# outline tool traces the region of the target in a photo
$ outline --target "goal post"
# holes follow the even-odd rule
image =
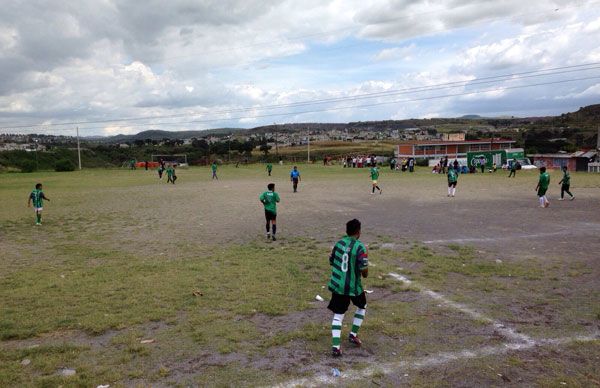
[[[161,160],[168,164],[174,164],[180,167],[187,167],[188,163],[187,154],[152,154],[151,157],[153,162],[160,162]]]

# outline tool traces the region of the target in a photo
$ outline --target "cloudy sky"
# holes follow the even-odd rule
[[[285,122],[334,122],[459,116],[466,114],[523,116],[557,114],[600,102],[600,1],[530,0],[445,0],[343,0],[270,1],[266,0],[146,0],[3,0],[0,12],[0,132],[42,132],[71,135],[76,125],[85,136],[137,132],[148,129],[184,130],[223,127],[246,127]]]

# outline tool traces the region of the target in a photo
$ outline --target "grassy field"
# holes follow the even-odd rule
[[[193,386],[320,385],[337,382],[325,379],[335,367],[343,372],[338,382],[348,385],[472,386],[514,384],[532,386],[600,386],[597,372],[600,361],[600,267],[598,261],[600,222],[600,175],[571,174],[576,201],[557,202],[559,172],[552,172],[551,208],[536,208],[536,172],[521,172],[512,180],[503,173],[460,176],[456,198],[447,198],[445,178],[419,168],[415,174],[382,171],[383,195],[370,195],[369,170],[299,165],[302,176],[299,193],[292,194],[288,176],[289,166],[277,166],[269,179],[262,165],[220,168],[218,181],[211,181],[209,168],[181,169],[176,186],[164,183],[152,171],[88,170],[69,173],[0,174],[0,386]],[[370,245],[369,308],[360,334],[366,346],[355,350],[344,344],[344,358],[330,359],[330,312],[315,297],[330,298],[325,286],[329,276],[328,253],[335,240],[343,235],[344,223],[355,216],[363,222],[363,241]],[[278,242],[265,241],[263,211],[257,197],[271,180],[283,199],[278,210]],[[27,195],[38,181],[51,201],[45,203],[43,226],[35,227],[33,212],[26,207]],[[529,339],[522,340],[497,326],[498,322]],[[399,282],[390,273],[400,273],[413,283]],[[351,320],[349,311],[344,322],[345,337]]]

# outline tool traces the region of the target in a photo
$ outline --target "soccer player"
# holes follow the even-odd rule
[[[218,181],[217,172],[217,165],[216,161],[214,161],[211,166],[212,172],[212,180],[217,179]]]
[[[267,163],[266,167],[267,173],[268,171],[268,176],[271,176],[272,171],[273,167],[274,166],[270,163]]]
[[[270,229],[271,224],[272,226],[272,240],[276,242],[276,204],[280,202],[280,198],[278,194],[274,191],[275,187],[275,183],[269,183],[267,187],[269,191],[263,192],[259,197],[260,202],[263,203],[265,212],[266,223],[267,239],[271,238]]]
[[[517,164],[517,160],[515,159],[513,159],[511,163],[509,177],[508,175],[509,179],[512,175],[512,177],[516,177]]]
[[[167,175],[167,183],[172,182],[170,183],[175,184],[175,180],[174,179],[175,173],[174,168],[173,166],[169,164],[167,167],[166,171]]]
[[[294,166],[292,171],[290,173],[290,180],[292,181],[293,185],[293,192],[295,193],[297,192],[298,182],[301,180],[300,173],[297,169],[297,166]]]
[[[370,194],[375,194],[375,189],[379,190],[380,194],[382,194],[382,190],[381,189],[378,185],[378,181],[379,173],[378,169],[376,166],[372,166],[374,167],[371,167],[370,172],[372,183],[372,193]]]
[[[564,199],[564,194],[565,192],[571,196],[570,200],[574,200],[574,196],[570,191],[570,175],[568,171],[568,167],[567,166],[563,166],[562,171],[563,169],[563,177],[559,183],[560,186],[561,184],[561,196],[559,200],[559,201],[563,201]]]
[[[33,204],[36,216],[36,221],[35,225],[42,225],[42,219],[43,201],[44,199],[50,201],[50,199],[45,196],[42,190],[42,183],[37,183],[34,190],[30,194],[28,201],[28,207],[31,207],[31,203],[33,202]]]
[[[451,167],[448,170],[447,176],[448,182],[448,197],[454,197],[455,195],[456,187],[458,179],[458,175],[455,169]]]
[[[357,307],[348,341],[356,346],[361,346],[362,342],[357,335],[365,315],[367,302],[365,293],[361,283],[361,277],[368,277],[368,250],[359,240],[361,232],[361,224],[359,220],[353,219],[346,224],[346,236],[336,243],[329,258],[332,271],[328,287],[332,294],[328,307],[334,314],[332,322],[332,356],[337,357],[342,356],[341,347],[341,332],[343,319],[351,301]]]
[[[539,198],[540,207],[544,208],[549,206],[549,202],[546,196],[547,189],[549,188],[550,180],[550,176],[546,171],[546,167],[540,167],[540,175],[538,183],[536,187],[537,194]]]

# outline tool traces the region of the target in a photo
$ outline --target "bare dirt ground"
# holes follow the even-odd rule
[[[243,349],[221,353],[191,347],[175,336],[179,323],[150,322],[93,336],[75,331],[46,334],[28,339],[2,341],[0,345],[12,349],[69,342],[108,353],[115,344],[114,338],[133,330],[143,337],[161,338],[170,345],[156,348],[144,362],[168,371],[154,376],[134,374],[114,385],[251,385],[261,381],[272,383],[310,385],[342,384],[346,385],[485,386],[514,385],[599,386],[600,348],[598,337],[600,330],[600,177],[573,178],[574,201],[557,201],[559,191],[555,175],[550,192],[551,207],[544,209],[537,208],[535,173],[523,173],[511,180],[500,173],[460,177],[455,199],[446,197],[446,178],[422,172],[412,174],[383,172],[380,182],[384,194],[371,195],[368,171],[301,166],[303,181],[294,195],[285,169],[276,168],[275,176],[269,179],[259,166],[222,170],[220,181],[210,181],[207,170],[180,171],[177,186],[167,185],[149,174],[138,183],[107,187],[84,187],[62,198],[59,192],[48,207],[41,244],[57,240],[78,241],[88,248],[101,247],[137,256],[160,255],[171,261],[204,251],[214,253],[223,247],[253,243],[286,246],[300,240],[317,247],[319,256],[306,259],[327,260],[323,252],[342,235],[345,222],[356,217],[363,223],[362,239],[374,249],[374,269],[383,268],[374,284],[364,328],[365,348],[348,351],[342,360],[333,360],[328,356],[329,313],[320,302],[312,302],[309,308],[275,317],[261,314],[234,318],[248,322],[269,345],[251,338]],[[410,259],[410,251],[417,245],[443,257],[462,247],[468,247],[479,265],[513,265],[528,268],[524,276],[466,275],[450,271],[441,278],[428,277],[426,264]],[[28,236],[21,233],[30,220],[23,210],[2,211],[2,252],[12,252],[2,277],[19,271],[40,258],[29,252]],[[264,217],[258,197],[269,181],[275,181],[282,200],[278,208],[278,242],[264,243]],[[398,290],[398,282],[388,276],[388,268],[414,279],[419,286],[480,313],[485,319],[475,318],[416,289]],[[492,322],[500,322],[533,342],[523,341],[499,331]],[[333,367],[343,372],[340,378],[328,378]],[[188,316],[184,314],[172,320],[186,323]],[[220,369],[232,370],[224,381]]]

